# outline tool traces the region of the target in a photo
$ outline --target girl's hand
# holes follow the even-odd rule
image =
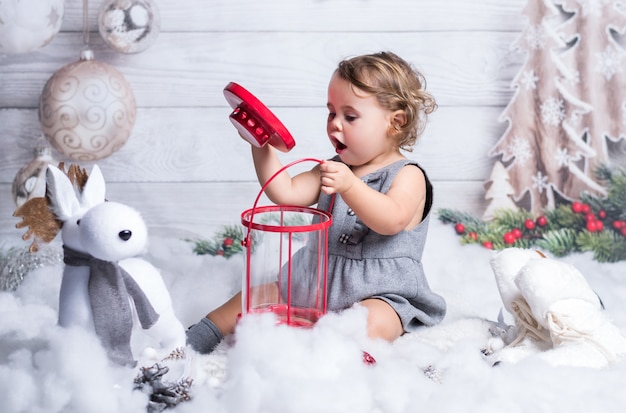
[[[350,189],[358,178],[353,173],[348,166],[341,162],[329,161],[324,161],[320,166],[320,174],[321,190],[326,194],[330,194],[337,193],[342,194]]]

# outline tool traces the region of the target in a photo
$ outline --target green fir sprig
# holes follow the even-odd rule
[[[221,256],[228,258],[241,253],[246,249],[242,242],[246,237],[248,233],[248,228],[242,225],[226,225],[210,239],[204,239],[186,240],[193,243],[193,252],[198,255],[204,255]],[[307,225],[311,223],[310,217],[305,214],[293,213],[286,214],[274,213],[270,213],[265,215],[258,221],[263,224],[276,225],[282,225],[286,227]],[[250,234],[252,247],[262,240],[260,238],[261,232],[253,230]],[[306,232],[295,232],[292,239],[296,241],[304,241]]]
[[[603,166],[597,169],[598,180],[606,185],[606,196],[600,196],[582,192],[579,201],[564,203],[551,210],[544,211],[544,215],[534,217],[529,211],[504,209],[497,212],[492,220],[484,221],[465,212],[445,208],[437,211],[441,222],[453,224],[456,232],[460,235],[462,244],[480,243],[487,248],[499,250],[509,247],[529,248],[534,247],[547,251],[558,257],[577,252],[592,252],[595,260],[602,262],[614,262],[626,260],[626,172],[622,169]]]
[[[221,256],[228,258],[242,252],[244,248],[241,241],[245,238],[244,228],[239,225],[231,225],[229,226],[224,226],[222,230],[216,233],[212,239],[190,240],[189,241],[194,243],[193,252],[198,255],[204,255]]]

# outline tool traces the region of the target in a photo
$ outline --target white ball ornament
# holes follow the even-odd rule
[[[112,66],[105,63],[93,60],[93,54],[89,49],[81,54],[80,60],[67,65],[55,72],[45,85],[39,102],[39,119],[43,134],[55,149],[64,155],[78,161],[92,161],[104,158],[119,150],[126,142],[130,136],[136,119],[136,101],[130,85],[119,71]]]
[[[99,33],[108,46],[121,53],[136,53],[144,51],[154,43],[160,32],[160,15],[156,4],[151,0],[107,0],[101,7],[98,18]]]
[[[64,10],[64,0],[1,0],[0,5],[0,53],[19,54],[32,52],[50,43],[59,31],[61,27]]]

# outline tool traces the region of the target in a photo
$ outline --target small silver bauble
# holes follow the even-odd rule
[[[59,163],[52,157],[50,146],[40,146],[35,149],[34,159],[18,171],[13,182],[12,188],[13,200],[18,208],[27,201],[32,198],[45,196],[46,188],[46,171],[49,164],[55,165]]]
[[[145,50],[154,43],[160,31],[160,17],[158,9],[152,0],[107,0],[102,6],[98,18],[99,33],[105,42],[116,51],[123,53],[137,53]]]

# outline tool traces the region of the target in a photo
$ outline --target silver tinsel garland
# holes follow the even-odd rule
[[[60,246],[52,245],[41,246],[39,251],[35,253],[29,252],[29,246],[21,247],[11,247],[5,252],[0,250],[0,291],[13,291],[17,289],[27,274],[36,269],[61,263],[63,259],[63,253]]]

